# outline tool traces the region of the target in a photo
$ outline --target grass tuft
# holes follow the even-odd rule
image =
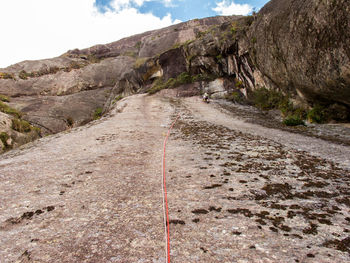
[[[325,110],[322,106],[318,105],[315,105],[307,114],[307,118],[310,123],[322,123],[326,122],[326,114]]]
[[[4,95],[0,94],[0,101],[5,102],[10,102],[10,98]]]
[[[9,145],[7,143],[8,139],[10,138],[8,134],[5,132],[1,132],[0,135],[0,140],[1,140],[3,144],[5,149],[9,148]]]
[[[14,74],[10,73],[0,72],[0,79],[11,79],[15,80]]]
[[[121,94],[116,97],[114,99],[112,103],[113,104],[114,104],[124,98]]]
[[[28,121],[27,123],[27,121],[15,118],[15,119],[12,120],[12,129],[19,132],[23,133],[27,133],[32,131],[32,127]]]
[[[298,116],[294,115],[292,116],[288,116],[288,117],[284,119],[283,124],[285,124],[287,126],[297,126],[301,125],[305,126],[305,122]]]
[[[99,108],[96,109],[94,113],[93,119],[96,120],[101,118],[102,117],[103,109],[99,107]]]
[[[13,108],[12,108],[5,103],[1,101],[0,102],[0,111],[7,114],[11,115],[17,118],[21,118],[22,114],[22,113]]]

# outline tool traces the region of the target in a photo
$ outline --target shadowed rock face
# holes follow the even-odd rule
[[[282,0],[272,0],[261,10],[251,28],[249,35],[252,44],[251,53],[257,66],[262,73],[269,78],[278,86],[286,90],[298,91],[309,102],[319,101],[328,104],[335,102],[350,105],[350,2],[346,0],[329,1],[319,0],[302,1]]]

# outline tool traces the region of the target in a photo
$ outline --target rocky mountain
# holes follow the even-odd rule
[[[0,94],[6,95],[10,100],[4,104],[21,112],[23,119],[40,128],[43,134],[57,133],[70,127],[82,125],[108,111],[114,103],[124,96],[145,92],[154,93],[161,89],[183,86],[179,95],[195,95],[205,90],[210,92],[213,97],[232,97],[237,101],[254,96],[254,90],[265,88],[283,94],[290,101],[305,108],[311,108],[319,104],[335,113],[332,118],[343,121],[350,118],[350,38],[349,34],[350,2],[345,0],[334,1],[314,0],[309,1],[293,0],[272,0],[256,15],[245,17],[234,16],[226,17],[215,17],[189,21],[166,28],[137,35],[104,45],[99,45],[83,50],[71,50],[57,58],[35,61],[25,61],[0,70]],[[17,119],[10,115],[9,119]]]

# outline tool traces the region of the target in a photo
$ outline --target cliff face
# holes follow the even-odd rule
[[[251,44],[250,52],[256,65],[263,75],[269,78],[277,87],[297,93],[311,103],[318,102],[327,104],[340,103],[350,107],[350,2],[346,0],[329,1],[325,0],[296,1],[288,0],[272,0],[260,11],[249,32],[249,37]]]
[[[210,91],[214,97],[223,97],[234,93],[248,97],[252,90],[261,87],[277,90],[306,105],[322,104],[337,109],[334,105],[344,108],[349,118],[350,98],[350,2],[345,0],[332,1],[324,0],[272,0],[256,15],[248,17],[216,17],[190,21],[166,28],[137,35],[104,45],[99,45],[83,50],[72,50],[56,58],[37,61],[25,61],[0,70],[0,93],[12,98],[8,104],[24,113],[22,118],[41,128],[44,133],[54,133],[62,131],[70,127],[84,124],[108,110],[120,98],[131,94],[150,91],[154,92],[160,89],[186,84],[181,91],[192,95],[204,90]]]

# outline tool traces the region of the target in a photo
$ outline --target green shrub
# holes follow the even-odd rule
[[[288,96],[282,96],[279,98],[279,102],[277,102],[278,106],[278,109],[282,112],[283,116],[293,115],[297,115],[297,116],[305,118],[303,116],[296,112],[295,111],[293,103],[289,100]]]
[[[68,116],[66,120],[66,122],[69,127],[73,127],[74,123],[74,119],[70,116]]]
[[[216,56],[216,60],[219,61],[223,58],[222,54],[220,54]]]
[[[33,131],[34,130],[37,134],[38,135],[40,136],[41,134],[41,128],[33,126],[31,127]]]
[[[298,108],[294,108],[292,112],[293,115],[297,116],[302,119],[305,120],[307,117],[307,112],[304,108],[296,107]]]
[[[10,73],[0,72],[0,79],[15,79],[14,74]]]
[[[175,84],[176,83],[178,85],[186,84],[188,83],[192,83],[193,81],[192,77],[189,73],[185,72],[181,73],[181,74],[177,76]]]
[[[25,70],[23,70],[19,72],[19,78],[20,78],[24,80],[28,79],[29,75]]]
[[[0,111],[5,113],[16,117],[16,118],[20,118],[22,115],[22,113],[13,108],[12,108],[5,103],[1,101],[0,102]]]
[[[292,115],[293,116],[288,116],[288,117],[284,119],[283,124],[285,124],[287,126],[294,126],[305,125],[304,121],[298,116]]]
[[[169,49],[176,49],[180,47],[181,45],[181,43],[176,43]]]
[[[190,63],[193,59],[193,58],[197,57],[197,55],[191,54],[189,54],[186,58],[186,60]]]
[[[167,88],[166,84],[163,79],[164,78],[159,78],[155,80],[152,86],[148,91],[148,95],[149,94],[151,95],[156,93],[163,89]],[[169,78],[168,82],[170,80]]]
[[[60,71],[59,67],[55,66],[49,68],[49,72],[47,73],[51,74],[55,74]]]
[[[253,91],[252,96],[253,102],[255,106],[262,110],[267,110],[272,109],[275,107],[269,103],[272,101],[272,99],[270,99],[271,95],[271,93],[268,89],[264,88],[260,88]]]
[[[93,116],[94,120],[100,119],[98,118],[101,118],[103,111],[103,109],[99,107],[99,108],[96,109],[94,113],[94,118]]]
[[[142,42],[140,41],[138,41],[135,45],[135,47],[139,50],[141,46]]]
[[[281,93],[277,91],[271,90],[269,90],[265,88],[261,88],[254,90],[252,94],[253,103],[254,105],[262,110],[279,109],[281,110],[284,115],[288,115],[286,114],[293,109],[293,104],[289,102],[289,98]]]
[[[237,79],[235,81],[235,87],[238,88],[242,88],[243,86],[243,82]]]
[[[205,74],[199,74],[192,77],[192,82],[205,81],[212,81],[218,78],[217,77],[217,76],[213,74],[209,74],[203,73]]]
[[[4,95],[1,95],[0,93],[0,101],[5,102],[10,102],[10,101],[9,97],[8,97]]]
[[[73,62],[70,62],[69,68],[72,69],[79,69],[83,67],[84,66],[76,61],[71,61]]]
[[[254,19],[254,17],[250,15],[251,16],[247,16],[243,18],[244,22],[247,26],[249,26],[253,23]]]
[[[318,105],[315,105],[307,114],[307,118],[310,123],[324,123],[326,120],[326,115],[325,110],[322,106]]]
[[[198,31],[196,34],[196,38],[200,38],[207,34],[209,32],[205,31],[206,32],[202,31]]]
[[[124,56],[133,57],[131,58],[136,58],[138,54],[137,53],[137,52],[129,50],[129,51],[124,52],[123,55]]]
[[[137,59],[134,64],[134,66],[133,64],[134,69],[138,69],[145,64],[148,59],[147,57],[143,57],[141,58],[137,58]]]
[[[236,26],[232,26],[231,29],[230,29],[232,34],[235,35],[237,31],[237,30]]]
[[[286,117],[283,123],[288,126],[306,125],[303,120],[306,118],[307,113],[305,109],[299,107],[295,107],[291,101],[288,95],[284,95],[278,91],[270,90],[263,88],[254,90],[252,96],[253,100],[253,104],[257,107],[262,110],[266,110],[277,109],[281,111],[282,115]]]
[[[152,88],[149,89],[148,92],[151,95],[156,93],[163,89],[171,88],[175,88],[181,85],[186,84],[193,83],[199,81],[207,80],[211,80],[215,79],[215,77],[210,75],[206,75],[200,74],[193,76],[188,73],[189,72],[184,72],[180,74],[175,78],[176,79],[172,78],[169,79],[165,82],[163,78],[159,78],[154,81]]]
[[[124,98],[123,97],[121,94],[116,97],[114,99],[112,103],[113,104],[114,104],[120,100]]]
[[[87,60],[91,63],[99,63],[102,59],[97,57],[97,56],[93,54],[89,54],[87,57]]]
[[[8,134],[5,132],[1,132],[0,135],[0,139],[2,142],[5,148],[5,149],[9,147],[8,143],[7,145],[7,140],[10,138]]]
[[[182,44],[186,49],[192,42],[193,44],[194,40],[188,40],[186,41]]]
[[[23,133],[23,132],[27,133],[31,131],[32,129],[31,125],[27,121],[15,118],[15,119],[12,120],[12,129],[13,129],[19,132]]]
[[[243,100],[243,95],[238,91],[234,91],[230,93],[225,96],[225,99],[236,103],[241,103]]]

